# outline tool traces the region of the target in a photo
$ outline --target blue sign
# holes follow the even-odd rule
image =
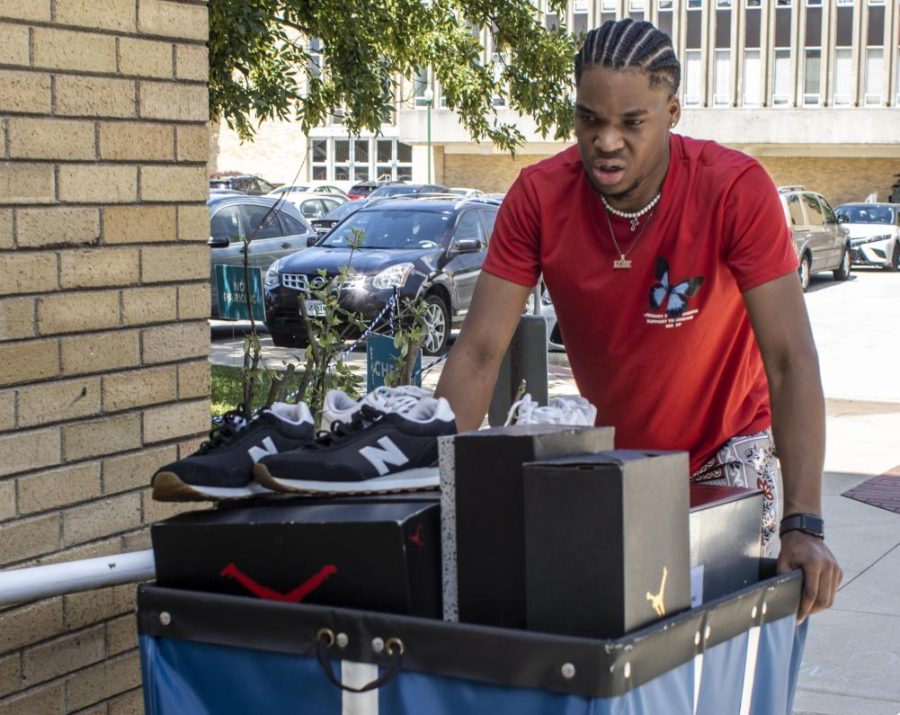
[[[220,318],[234,320],[250,320],[247,308],[247,285],[243,266],[221,265],[216,265],[217,302]],[[250,267],[248,271],[249,275],[249,285],[252,308],[253,318],[260,321],[265,321],[264,301],[261,271],[258,267]]]
[[[395,347],[393,337],[375,334],[371,334],[367,339],[367,389],[370,393],[374,388],[385,385],[385,379],[388,374],[396,371],[400,356],[400,348]],[[421,385],[421,376],[422,361],[421,352],[418,353],[414,370],[414,384]]]

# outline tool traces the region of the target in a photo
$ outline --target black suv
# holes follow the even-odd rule
[[[347,218],[313,246],[285,257],[270,266],[265,277],[266,323],[274,343],[280,346],[305,346],[308,340],[298,301],[305,298],[307,314],[313,317],[322,314],[322,302],[310,298],[309,288],[325,285],[320,269],[333,278],[348,261],[356,276],[340,288],[342,308],[361,314],[368,323],[379,317],[396,290],[399,298],[421,298],[429,303],[426,315],[427,334],[422,348],[427,355],[439,354],[445,350],[451,326],[461,323],[468,309],[499,207],[477,199],[441,198],[397,199],[369,204]],[[360,247],[351,249],[347,242],[363,236]]]
[[[224,189],[237,191],[244,194],[251,195],[264,195],[269,193],[281,184],[273,184],[264,180],[256,176],[244,175],[242,176],[230,176],[214,177],[209,180],[209,185],[210,189]]]

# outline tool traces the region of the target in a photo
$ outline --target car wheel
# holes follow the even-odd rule
[[[304,332],[302,333],[297,330],[288,328],[278,329],[269,328],[269,332],[275,346],[282,347],[295,347],[304,348],[309,344]]]
[[[427,355],[438,355],[444,352],[448,343],[450,321],[448,310],[444,302],[439,296],[432,294],[425,297],[426,306],[425,313],[425,336],[423,342],[423,352]]]
[[[851,269],[851,263],[849,251],[846,247],[842,250],[841,261],[839,267],[833,271],[834,280],[845,281],[850,277]]]
[[[811,266],[811,259],[809,254],[804,254],[801,259],[801,263],[798,270],[799,274],[801,289],[805,292],[808,288],[810,280]]]

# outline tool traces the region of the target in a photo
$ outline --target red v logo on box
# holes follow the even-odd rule
[[[281,593],[258,583],[251,577],[244,573],[232,562],[227,565],[220,573],[221,576],[233,578],[252,594],[262,599],[291,603],[300,603],[311,593],[321,586],[324,581],[338,571],[337,567],[332,564],[327,564],[311,577],[286,594]]]

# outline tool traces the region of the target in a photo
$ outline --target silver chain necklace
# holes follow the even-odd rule
[[[606,210],[616,216],[625,219],[630,219],[630,229],[633,233],[638,225],[641,217],[654,209],[661,197],[661,192],[658,192],[656,196],[644,207],[634,212],[627,212],[616,209],[609,204],[606,198],[602,194],[600,197]]]
[[[642,226],[640,231],[634,239],[626,251],[622,251],[617,241],[609,215],[610,211],[604,199],[604,205],[605,209],[604,214],[606,218],[610,235],[616,250],[620,257],[613,261],[613,269],[630,269],[632,266],[632,261],[627,259],[628,254],[632,252],[642,237],[646,228],[652,221],[653,215],[652,210],[653,206],[650,207],[651,212],[647,219]],[[658,194],[652,203],[655,205],[659,198]],[[645,213],[647,209],[642,209],[640,213]]]

